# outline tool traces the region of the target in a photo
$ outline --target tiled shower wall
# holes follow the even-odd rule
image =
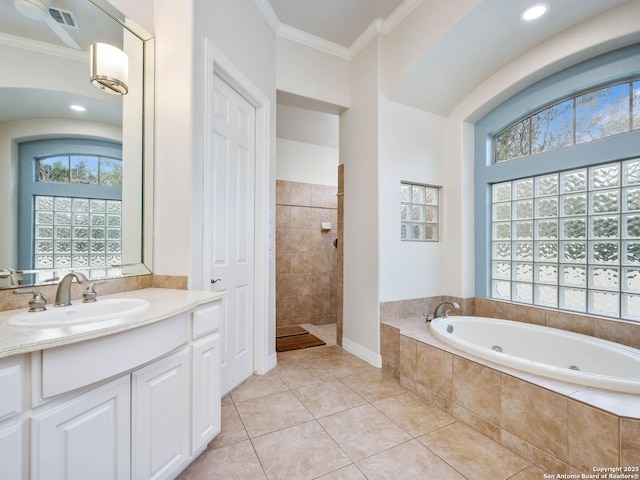
[[[336,300],[338,280],[337,273],[337,250],[333,244],[337,236],[337,187],[277,180],[276,188],[276,326],[298,325],[303,323],[322,324],[336,323]],[[322,222],[331,223],[331,230],[323,230]]]

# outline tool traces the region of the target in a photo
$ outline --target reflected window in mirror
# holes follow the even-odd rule
[[[19,265],[21,270],[32,271],[33,281],[39,283],[59,278],[69,271],[79,271],[90,278],[101,278],[121,276],[122,250],[122,148],[120,144],[106,141],[74,138],[62,139],[54,139],[20,143],[19,224],[21,242],[19,246]]]

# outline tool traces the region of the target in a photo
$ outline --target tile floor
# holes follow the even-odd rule
[[[382,480],[449,480],[539,480],[545,477],[541,470],[400,386],[395,378],[346,352],[335,344],[335,325],[323,326],[303,325],[312,333],[328,342],[326,346],[279,353],[277,367],[264,376],[253,376],[224,398],[222,404],[222,431],[211,443],[206,451],[180,476],[179,480],[226,479],[259,480],[263,479]]]

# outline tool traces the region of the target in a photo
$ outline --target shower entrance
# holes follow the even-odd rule
[[[337,323],[338,266],[337,246],[338,226],[337,199],[337,187],[290,181],[278,180],[276,194],[276,286],[276,327],[307,324],[319,325]]]

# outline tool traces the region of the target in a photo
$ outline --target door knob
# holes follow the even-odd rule
[[[221,281],[223,280],[219,278],[217,279],[211,279],[211,283],[214,284],[217,282]]]

